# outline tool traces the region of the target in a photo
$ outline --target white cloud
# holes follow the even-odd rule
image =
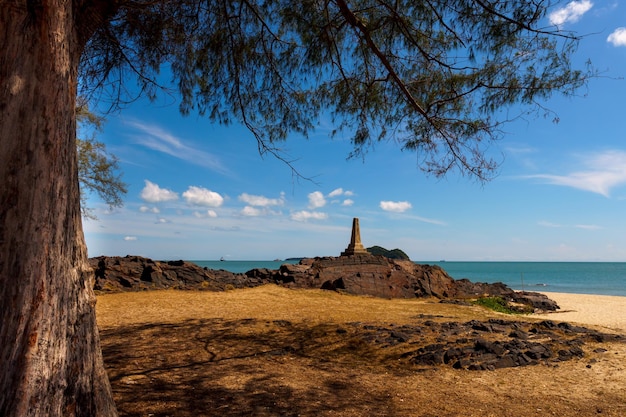
[[[126,123],[142,133],[134,135],[136,142],[146,147],[169,155],[196,165],[203,166],[217,172],[224,174],[229,174],[228,169],[223,166],[221,162],[215,155],[192,147],[188,145],[183,141],[169,132],[157,125],[146,124],[135,120],[131,120]]]
[[[545,180],[548,184],[564,186],[575,188],[596,193],[609,198],[612,189],[621,185],[626,184],[626,152],[614,150],[593,154],[589,157],[586,156],[581,163],[588,168],[587,170],[574,172],[567,175],[559,175],[543,174],[527,176],[526,178],[535,178]]]
[[[262,210],[251,206],[245,206],[241,211],[242,216],[255,217],[260,216],[264,213],[263,212]]]
[[[573,1],[569,3],[564,7],[557,9],[549,14],[549,20],[552,25],[560,26],[566,23],[573,23],[577,21],[588,11],[593,7],[593,3],[588,0],[582,0],[578,1]]]
[[[386,211],[388,211],[400,213],[404,212],[412,207],[412,206],[409,202],[405,201],[396,202],[392,201],[381,201],[380,204],[380,208]]]
[[[620,46],[626,46],[626,27],[620,27],[616,29],[608,36],[607,41],[617,47]]]
[[[328,218],[328,216],[326,213],[311,211],[302,210],[302,211],[295,212],[291,214],[291,219],[297,221],[306,221],[310,219],[315,220],[324,220]]]
[[[280,206],[284,205],[285,200],[283,192],[278,199],[275,198],[273,199],[258,195],[252,195],[245,193],[243,193],[237,198],[241,201],[251,206],[267,207],[270,206]]]
[[[309,194],[308,195],[309,205],[307,206],[311,209],[319,208],[325,206],[326,202],[326,201],[323,194],[319,191],[316,191]]]
[[[345,199],[342,203],[341,205],[344,206],[352,206],[354,203],[354,201],[350,199]]]
[[[208,211],[207,209],[207,217],[212,218],[216,218],[218,216],[216,212],[213,210],[209,209]]]
[[[338,188],[332,191],[328,194],[328,197],[332,198],[335,197],[342,195],[344,192],[342,188]]]
[[[209,190],[205,188],[193,186],[189,186],[188,190],[183,193],[183,198],[185,198],[186,202],[191,205],[213,207],[220,207],[223,203],[224,199],[219,193]]]
[[[328,194],[328,198],[333,198],[341,196],[345,196],[347,197],[352,196],[355,194],[351,191],[347,190],[344,191],[344,189],[340,187],[335,189]]]
[[[126,241],[136,241],[137,239],[137,237],[135,236],[125,236],[124,239]]]
[[[141,192],[140,197],[145,201],[150,203],[154,203],[170,201],[174,201],[178,199],[178,194],[170,190],[162,188],[146,179],[145,181],[145,186]]]
[[[140,212],[145,213],[149,212],[157,214],[160,213],[160,210],[156,207],[141,206],[139,209]]]

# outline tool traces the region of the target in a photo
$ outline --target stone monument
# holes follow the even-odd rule
[[[352,227],[351,240],[347,248],[341,254],[341,256],[366,255],[370,254],[366,249],[361,242],[360,233],[359,218],[353,218],[353,223]]]

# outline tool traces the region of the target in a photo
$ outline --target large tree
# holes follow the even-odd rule
[[[500,138],[500,125],[511,106],[521,103],[536,109],[554,92],[573,94],[591,74],[573,69],[569,60],[578,40],[573,36],[545,26],[545,15],[551,1],[441,0],[308,0],[297,2],[280,0],[182,1],[149,0],[0,0],[0,416],[115,415],[116,411],[101,356],[94,309],[93,276],[88,264],[81,222],[75,139],[76,96],[79,85],[94,97],[108,97],[120,104],[142,93],[153,97],[160,91],[159,72],[170,74],[181,98],[180,110],[185,113],[196,111],[220,123],[243,122],[257,138],[261,151],[274,151],[273,143],[293,133],[307,135],[321,114],[331,116],[337,128],[351,134],[357,155],[375,140],[394,139],[401,147],[419,152],[421,168],[440,176],[455,168],[484,180],[497,167],[486,152],[490,141]]]

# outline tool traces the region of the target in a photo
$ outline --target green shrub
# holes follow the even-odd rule
[[[497,296],[491,296],[489,297],[482,297],[474,301],[474,304],[479,305],[492,310],[503,313],[508,314],[527,314],[532,312],[532,307],[528,306],[515,306],[511,305],[508,301],[501,297]]]

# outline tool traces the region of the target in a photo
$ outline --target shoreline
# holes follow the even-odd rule
[[[600,327],[603,329],[621,333],[626,333],[626,297],[615,295],[582,294],[540,291],[559,305],[560,311],[538,314],[533,314],[533,317],[569,322]]]

